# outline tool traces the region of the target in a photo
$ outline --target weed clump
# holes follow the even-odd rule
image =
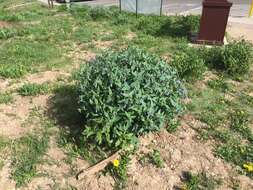
[[[248,73],[249,72],[252,61],[253,55],[253,50],[252,45],[248,42],[244,40],[240,40],[242,41],[234,41],[231,43],[222,47],[217,47],[209,49],[206,49],[206,51],[204,54],[204,58],[206,62],[206,64],[213,68],[226,73],[231,76],[237,78],[242,76]]]
[[[202,172],[197,174],[193,174],[190,172],[184,172],[183,176],[185,183],[180,189],[199,190],[205,189],[206,190],[213,190],[218,188],[221,184],[221,180],[219,179],[217,179],[211,176],[209,176],[204,172]]]
[[[176,52],[172,57],[170,64],[177,69],[178,72],[180,77],[188,81],[193,81],[202,78],[203,74],[206,70],[206,67],[205,62],[199,54],[199,53],[198,49],[193,48],[185,46],[181,46],[183,47],[180,47],[180,51]]]
[[[182,109],[182,105],[180,99],[185,95],[185,89],[181,83],[177,76],[177,72],[162,60],[137,48],[130,48],[115,53],[107,52],[81,68],[78,78],[79,100],[80,111],[87,123],[87,125],[83,132],[83,137],[87,140],[92,140],[99,144],[103,144],[112,147],[123,147],[130,143],[134,143],[137,136],[153,131],[159,131],[165,124],[176,116]]]
[[[47,93],[50,89],[49,90],[49,85],[47,83],[41,84],[32,83],[29,83],[25,84],[18,89],[18,93],[23,96],[36,96],[38,95]]]

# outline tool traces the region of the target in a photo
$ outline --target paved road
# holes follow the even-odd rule
[[[202,10],[202,0],[162,0],[164,1],[163,8],[163,13],[166,14],[201,14]],[[233,4],[230,14],[230,16],[237,17],[244,17],[248,15],[250,6],[251,0],[229,0],[234,3]],[[95,0],[91,1],[78,3],[80,4],[99,5],[110,6],[114,5],[118,5],[119,0]]]

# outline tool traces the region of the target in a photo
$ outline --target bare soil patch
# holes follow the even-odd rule
[[[4,21],[0,21],[0,29],[3,28],[8,28],[12,26],[13,25],[8,22]]]
[[[47,82],[51,82],[55,81],[59,78],[63,77],[67,77],[71,75],[68,73],[63,72],[59,71],[46,71],[44,72],[32,74],[26,77],[25,80],[26,81],[31,83],[35,83],[40,84]]]
[[[16,97],[15,98],[15,102],[11,104],[5,105],[4,104],[0,105],[0,136],[4,136],[10,138],[16,138],[22,136],[28,129],[29,128],[22,127],[22,124],[29,115],[30,109],[34,106],[30,103],[30,99],[18,96]]]
[[[10,177],[11,169],[10,170],[11,166],[10,160],[6,160],[5,163],[4,167],[0,171],[0,183],[1,187],[0,185],[1,190],[3,189],[4,190],[8,190],[12,189],[14,190],[15,188],[15,180],[14,182],[11,178],[10,180],[11,175]]]
[[[243,38],[252,42],[253,44],[253,25],[249,24],[237,23],[229,23],[227,29],[228,34],[232,37],[236,39],[243,39]]]

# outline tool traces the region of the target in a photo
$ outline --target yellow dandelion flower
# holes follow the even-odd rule
[[[253,163],[246,163],[248,164],[244,164],[243,167],[249,172],[253,172]]]
[[[117,159],[116,158],[113,162],[113,166],[116,167],[120,166],[119,165],[119,160]]]

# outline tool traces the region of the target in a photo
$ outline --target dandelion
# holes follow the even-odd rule
[[[252,172],[253,172],[253,163],[246,163],[248,164],[243,164],[243,167],[247,170],[245,171]]]
[[[116,167],[120,166],[119,165],[119,160],[117,159],[116,158],[113,162],[113,166]]]

